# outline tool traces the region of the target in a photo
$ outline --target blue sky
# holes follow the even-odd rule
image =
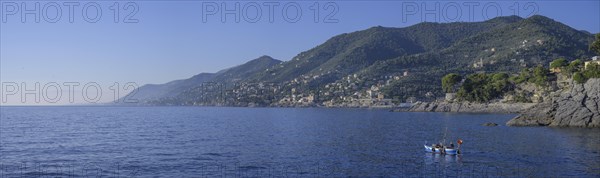
[[[374,26],[405,27],[424,21],[450,22],[461,21],[481,21],[498,16],[515,15],[526,17],[535,14],[547,16],[577,29],[596,33],[600,32],[600,1],[188,1],[112,1],[95,1],[79,2],[78,6],[59,1],[10,1],[2,1],[0,31],[0,78],[2,82],[29,83],[68,82],[98,82],[103,86],[115,83],[135,82],[140,85],[151,83],[163,83],[176,79],[187,78],[202,72],[213,72],[240,64],[263,55],[268,55],[281,60],[289,60],[297,54],[322,43],[332,36],[364,29]],[[40,21],[35,23],[35,14],[21,14],[22,9],[35,10],[35,4],[39,2]],[[239,3],[239,23],[233,14],[220,14],[222,10],[233,9]],[[115,9],[119,9],[117,23],[115,23]],[[69,8],[74,8],[71,22]],[[101,9],[102,14],[97,16],[96,9]],[[297,16],[297,9],[303,13]],[[59,8],[62,14],[56,13]],[[270,7],[274,9],[271,14]]]

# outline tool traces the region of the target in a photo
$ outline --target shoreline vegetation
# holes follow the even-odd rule
[[[549,70],[539,66],[533,69],[524,70],[518,75],[509,76],[503,73],[488,74],[482,73],[468,75],[464,80],[457,74],[448,74],[442,80],[443,89],[448,92],[444,101],[424,102],[418,102],[410,108],[399,109],[395,111],[428,112],[464,112],[487,113],[515,113],[519,115],[505,124],[509,126],[547,126],[570,127],[593,127],[600,128],[600,62],[596,59],[583,63],[579,60],[575,60],[570,63],[561,58],[552,62]]]
[[[469,112],[518,113],[519,115],[505,124],[509,126],[547,126],[570,127],[591,127],[600,128],[600,60],[596,56],[585,62],[579,59],[569,61],[564,58],[559,58],[549,63],[549,68],[545,68],[541,65],[529,69],[525,68],[518,74],[511,75],[501,72],[488,74],[484,72],[470,74],[463,78],[460,74],[452,73],[448,74],[441,79],[442,89],[447,93],[444,101],[417,103],[407,111],[438,112]],[[596,34],[596,39],[590,46],[590,50],[600,55],[600,34]]]

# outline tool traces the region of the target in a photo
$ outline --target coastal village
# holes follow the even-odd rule
[[[284,96],[280,101],[275,104],[277,106],[312,106],[319,105],[327,107],[390,107],[394,106],[392,99],[386,98],[381,89],[395,80],[399,80],[403,77],[407,77],[410,73],[407,70],[400,75],[386,76],[371,80],[376,84],[368,85],[362,84],[366,79],[355,74],[346,76],[343,79],[333,83],[327,84],[320,90],[308,93],[302,93],[297,90],[297,88],[292,88],[290,94]],[[301,80],[295,79],[289,84],[293,86],[296,85],[309,83],[311,79],[315,79],[315,76],[311,77],[305,77]],[[319,104],[315,97],[328,98],[328,99]]]
[[[203,93],[199,96],[195,96],[187,105],[207,105],[230,106],[260,106],[283,107],[355,107],[382,108],[409,107],[414,103],[421,101],[414,97],[410,97],[403,100],[395,99],[385,95],[383,88],[388,86],[393,82],[411,76],[411,72],[407,70],[401,73],[369,79],[357,74],[349,75],[340,80],[325,85],[316,90],[306,87],[315,81],[326,74],[304,75],[284,83],[244,83],[231,86],[215,83],[207,83],[197,89],[196,93]],[[427,101],[438,101],[453,102],[456,98],[456,93],[448,93],[436,96],[433,92],[427,92],[425,98],[431,98]],[[531,92],[530,101],[534,103],[542,102],[547,92],[538,90],[534,87],[529,86],[529,88],[525,87],[522,92]],[[598,56],[583,61],[585,69],[593,63],[600,65],[600,60]],[[515,95],[507,95],[494,102],[515,102]],[[550,73],[560,73],[561,68],[549,68]],[[481,63],[472,67],[480,67],[485,64]]]
[[[406,71],[396,75],[383,76],[379,78],[368,80],[364,77],[355,74],[346,76],[341,80],[327,84],[319,90],[309,90],[306,86],[314,80],[319,78],[322,75],[304,75],[284,83],[237,83],[233,85],[228,85],[220,83],[203,83],[202,86],[187,92],[196,94],[192,97],[188,97],[190,100],[189,105],[212,105],[253,106],[263,106],[265,105],[279,107],[311,107],[315,106],[330,107],[395,107],[398,103],[387,97],[381,89],[387,86],[392,82],[410,76],[410,71]],[[410,98],[408,102],[415,102],[417,98]],[[162,100],[163,104],[168,104],[169,100]],[[202,95],[196,96],[199,92]]]
[[[382,89],[387,86],[392,82],[410,76],[410,72],[406,71],[401,74],[390,76],[384,76],[380,78],[371,80],[376,83],[368,86],[360,85],[365,79],[355,74],[346,76],[341,80],[325,85],[323,90],[307,92],[302,92],[296,88],[291,88],[289,94],[285,95],[282,99],[270,106],[312,106],[335,107],[371,107],[375,108],[404,107],[409,106],[418,101],[414,96],[402,101],[395,100],[385,95]],[[426,92],[426,98],[433,98],[429,101],[443,101],[447,102],[456,100],[456,93],[447,93],[442,96],[436,96],[431,92]],[[545,96],[542,96],[544,92],[536,91],[536,88],[530,86],[527,90],[532,93],[530,98],[531,102],[536,103],[542,102]],[[295,79],[289,84],[291,86],[310,83],[311,79],[319,78],[317,76],[306,76],[306,77]],[[593,57],[584,61],[584,68],[587,69],[592,63],[600,65],[600,60],[598,56]],[[515,102],[514,96],[508,95],[503,98],[498,100],[498,102]],[[550,68],[550,73],[560,73],[560,68]],[[319,102],[319,98],[329,98],[326,100]],[[560,75],[561,77],[559,81],[565,81],[564,76]]]

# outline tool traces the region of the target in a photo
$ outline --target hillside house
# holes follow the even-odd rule
[[[595,63],[599,65],[600,65],[600,61],[599,56],[595,56],[591,58],[593,59],[589,61],[586,61],[584,64],[584,69],[587,69],[588,65],[593,64],[591,63]]]

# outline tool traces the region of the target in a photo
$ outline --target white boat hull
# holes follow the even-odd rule
[[[442,149],[444,149],[445,153],[446,154],[455,155],[460,153],[459,149],[449,148],[435,148],[430,146],[424,145],[425,149],[426,152],[439,153],[441,154],[442,153]]]

